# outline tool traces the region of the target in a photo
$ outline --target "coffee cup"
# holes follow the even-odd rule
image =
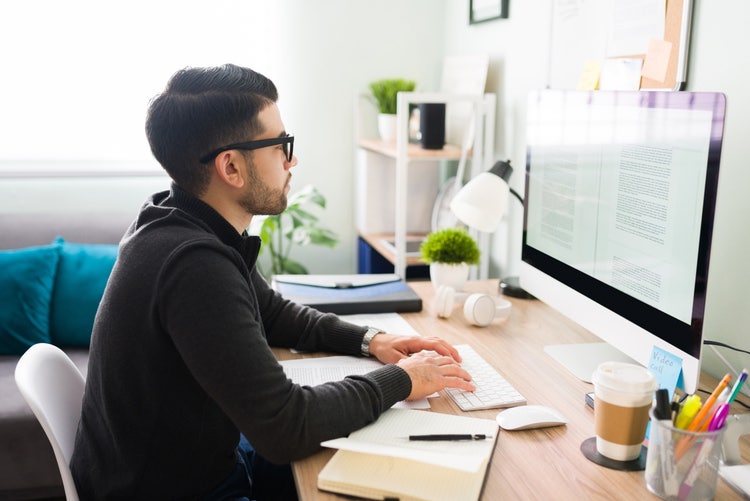
[[[658,383],[652,374],[646,369],[638,365],[619,362],[603,362],[592,375],[592,381],[594,385],[595,401],[594,411],[597,452],[603,456],[618,461],[630,461],[639,457],[649,419],[649,411]]]

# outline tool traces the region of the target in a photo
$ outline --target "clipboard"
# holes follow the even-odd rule
[[[397,274],[334,274],[330,275],[273,275],[271,286],[289,300],[312,307],[322,312],[342,315],[353,314],[418,312],[422,310],[422,300]]]

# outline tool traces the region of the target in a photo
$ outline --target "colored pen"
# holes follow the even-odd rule
[[[702,433],[708,431],[710,428],[711,423],[720,407],[727,403],[730,393],[729,387],[726,387],[721,394],[716,400],[709,413],[701,426],[698,431]]]
[[[709,413],[712,409],[715,402],[719,396],[728,385],[731,379],[731,374],[726,374],[719,383],[688,427],[687,430],[693,432],[700,430],[703,425],[705,420],[709,417]],[[675,452],[676,461],[679,461],[690,446],[693,440],[690,436],[685,436],[678,443]]]
[[[711,431],[715,431],[723,427],[729,414],[730,410],[730,404],[726,403],[719,406],[712,420],[708,430]]]
[[[727,401],[728,404],[730,404],[734,401],[738,394],[742,386],[745,382],[748,376],[748,373],[746,369],[743,369],[738,379],[735,384]]]
[[[713,392],[706,401],[701,409],[688,427],[688,431],[696,431],[700,429],[712,408],[715,402],[723,391],[728,385],[731,379],[731,374],[726,374],[719,383]]]
[[[679,499],[683,500],[688,497],[699,474],[706,460],[714,447],[715,440],[712,438],[706,438],[701,446],[700,450],[696,455],[680,487],[678,495]],[[708,431],[712,432],[721,429],[724,425],[728,416],[730,408],[730,404],[724,403],[718,407],[711,420]]]
[[[671,408],[669,397],[668,390],[664,389],[660,389],[656,391],[655,399],[654,416],[661,424],[657,427],[657,434],[660,445],[661,454],[659,454],[662,479],[665,493],[669,498],[678,495],[679,484],[677,473],[676,464],[674,460],[674,451],[671,427],[672,423],[671,416]]]
[[[473,440],[484,440],[492,437],[491,435],[479,434],[429,434],[425,435],[409,435],[408,439],[411,441],[450,441]]]

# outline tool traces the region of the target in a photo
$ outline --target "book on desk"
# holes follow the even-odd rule
[[[378,420],[344,438],[327,441],[321,445],[338,449],[318,475],[318,489],[370,499],[426,500],[475,500],[479,498],[486,473],[499,431],[496,421],[472,417],[404,409],[389,409]],[[408,435],[445,434],[486,435],[486,440],[410,441]]]
[[[396,274],[367,274],[341,275],[333,274],[331,275],[273,275],[272,280],[272,287],[278,291],[286,298],[298,303],[313,307],[323,312],[345,315],[349,314],[418,312],[422,310],[422,299]]]

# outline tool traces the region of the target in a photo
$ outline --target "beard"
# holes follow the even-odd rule
[[[248,162],[248,183],[245,191],[239,201],[240,205],[250,214],[255,215],[277,215],[282,213],[286,209],[287,205],[286,184],[280,188],[274,188],[267,185],[262,181],[258,175],[254,164]]]

